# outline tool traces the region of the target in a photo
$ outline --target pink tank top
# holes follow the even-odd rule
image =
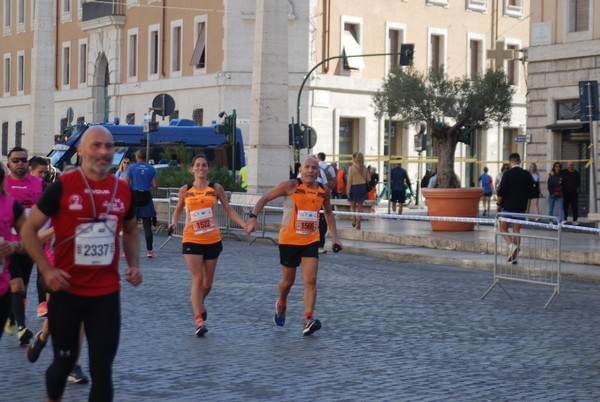
[[[23,206],[24,210],[25,216],[29,216],[30,211],[41,196],[43,191],[43,179],[27,174],[23,180],[16,180],[9,175],[8,174],[5,180],[5,190],[11,195]],[[11,237],[8,238],[12,241],[20,240],[14,231]]]

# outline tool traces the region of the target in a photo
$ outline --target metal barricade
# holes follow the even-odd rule
[[[254,207],[256,203],[262,196],[262,194],[250,193],[232,193],[230,205],[235,209],[244,221],[248,221],[248,216]],[[259,236],[253,238],[250,244],[252,244],[258,239],[266,239],[271,241],[277,245],[277,241],[274,239],[266,235],[266,211],[271,208],[266,206],[256,219],[257,223],[257,232],[261,232]],[[242,229],[234,222],[228,219],[229,225],[227,229],[229,231],[234,228]]]
[[[172,189],[161,187],[152,190],[153,203],[155,208],[157,221],[157,226],[155,232],[156,234],[163,230],[167,230],[171,220],[171,210],[169,202],[169,195]]]
[[[561,246],[562,224],[556,217],[513,213],[499,213],[495,220],[495,241],[493,279],[493,283],[480,298],[484,299],[494,287],[499,286],[512,300],[512,297],[500,281],[516,281],[553,287],[553,292],[544,307],[546,309],[556,296],[560,294],[561,268]],[[502,232],[500,226],[519,224],[525,231],[520,233]]]

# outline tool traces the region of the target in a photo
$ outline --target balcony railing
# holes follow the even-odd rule
[[[82,21],[88,21],[109,16],[123,16],[125,13],[125,0],[93,0],[82,4]]]

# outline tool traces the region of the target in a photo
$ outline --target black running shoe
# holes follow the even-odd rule
[[[41,330],[34,336],[32,344],[27,346],[26,355],[28,361],[32,363],[38,360],[42,350],[43,350],[47,343],[47,341],[42,341],[40,337],[42,332]]]
[[[203,337],[208,331],[208,330],[205,325],[201,325],[196,327],[195,333],[197,337]]]
[[[312,335],[315,332],[321,329],[322,325],[320,321],[320,320],[311,318],[310,316],[306,321],[305,323],[305,327],[303,331],[303,335],[306,336]]]
[[[80,365],[75,365],[73,369],[69,374],[68,379],[68,381],[77,384],[87,384],[89,380],[87,376],[84,374],[82,369]]]
[[[31,339],[33,336],[33,332],[26,327],[19,327],[18,332],[18,339],[19,341],[21,346],[25,346],[29,344]]]

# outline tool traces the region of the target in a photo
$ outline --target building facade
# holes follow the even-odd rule
[[[528,51],[528,130],[532,135],[532,142],[528,147],[528,158],[539,161],[538,166],[542,171],[542,191],[547,194],[545,183],[554,161],[561,161],[564,168],[567,161],[573,161],[581,176],[581,186],[579,194],[579,211],[583,216],[597,208],[597,193],[594,201],[593,169],[598,165],[588,163],[589,159],[598,156],[590,144],[598,144],[591,136],[599,131],[598,121],[589,122],[587,115],[583,117],[580,105],[579,81],[600,81],[600,0],[532,0],[531,33],[531,45]]]
[[[157,93],[169,93],[176,101],[176,110],[171,117],[194,119],[197,124],[210,125],[217,121],[219,112],[236,110],[246,144],[250,125],[252,74],[257,0],[115,0],[111,1],[57,0],[50,2],[35,0],[1,0],[2,36],[0,47],[4,62],[0,66],[3,88],[0,92],[0,123],[2,127],[2,156],[10,147],[21,144],[37,154],[46,154],[53,144],[53,136],[67,123],[67,109],[73,109],[75,120],[93,122],[120,120],[120,124],[140,123]],[[445,68],[451,77],[469,76],[489,66],[488,51],[515,50],[515,58],[496,56],[516,89],[512,121],[508,127],[496,127],[477,134],[471,146],[461,145],[457,151],[457,171],[464,185],[476,184],[483,163],[494,174],[510,152],[523,149],[515,141],[516,136],[524,132],[526,121],[525,70],[519,50],[529,47],[529,2],[524,0],[386,0],[375,2],[348,0],[288,0],[287,31],[288,43],[288,116],[280,116],[286,121],[298,120],[312,127],[318,136],[314,148],[300,153],[326,152],[329,160],[347,161],[352,151],[363,151],[369,163],[385,172],[388,160],[404,160],[412,179],[417,179],[433,161],[434,145],[429,142],[420,153],[415,147],[415,127],[406,126],[399,118],[376,117],[371,98],[390,70],[400,63],[397,55],[343,58],[345,54],[377,54],[398,52],[403,43],[415,44],[414,67],[424,70],[430,67]],[[293,151],[289,149],[289,164],[293,163]],[[287,167],[278,174],[285,179]]]

